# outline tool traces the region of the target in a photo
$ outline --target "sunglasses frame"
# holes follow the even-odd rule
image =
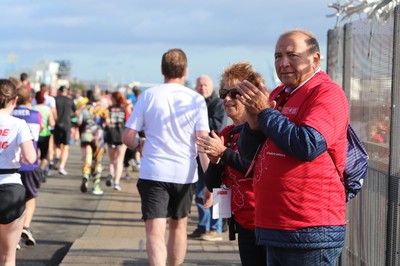
[[[229,89],[220,89],[219,92],[219,97],[220,99],[224,99],[229,95],[230,98],[232,99],[236,99],[236,95],[240,95],[240,94],[236,88],[233,88]]]

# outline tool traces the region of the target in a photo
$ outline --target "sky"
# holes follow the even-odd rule
[[[189,69],[187,80],[193,84],[199,75],[205,74],[211,76],[216,86],[224,68],[231,64],[241,61],[249,61],[264,76],[267,86],[275,86],[273,55],[276,41],[281,33],[290,29],[299,28],[306,29],[314,33],[320,44],[323,60],[326,56],[327,31],[335,27],[336,19],[325,16],[334,13],[334,9],[327,7],[334,0],[281,0],[277,1],[255,0],[117,0],[110,1],[97,0],[2,0],[0,22],[0,77],[5,75],[5,70],[9,64],[10,55],[14,55],[16,69],[28,68],[40,61],[69,60],[72,66],[72,76],[78,80],[110,80],[122,83],[129,83],[135,81],[150,83],[163,83],[160,67],[162,54],[172,48],[181,48],[187,54]]]

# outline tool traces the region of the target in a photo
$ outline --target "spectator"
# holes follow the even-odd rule
[[[222,240],[222,219],[212,219],[212,208],[204,208],[204,193],[209,193],[209,191],[205,191],[204,173],[198,160],[198,172],[199,178],[196,187],[195,201],[198,210],[199,220],[197,227],[192,233],[187,236],[190,238],[200,238],[207,241],[218,241]],[[208,112],[208,119],[210,127],[210,131],[213,131],[219,133],[226,125],[227,118],[223,106],[222,101],[214,90],[212,80],[209,76],[203,75],[198,77],[196,83],[196,91],[205,98]]]
[[[228,117],[232,119],[233,124],[224,128],[218,137],[215,132],[211,132],[211,137],[199,138],[198,145],[204,148],[210,160],[210,164],[205,174],[205,184],[210,192],[214,188],[224,187],[231,190],[231,204],[232,216],[229,223],[231,241],[235,238],[233,233],[237,230],[239,251],[242,265],[247,266],[265,265],[266,256],[264,247],[256,245],[254,226],[254,221],[255,203],[252,178],[244,177],[252,161],[244,158],[238,153],[237,139],[246,121],[246,114],[244,105],[236,98],[237,93],[236,84],[245,80],[251,82],[254,86],[259,87],[264,81],[261,75],[255,71],[252,65],[246,62],[240,62],[225,69],[221,77],[219,95],[223,101],[224,109]]]
[[[343,90],[328,77],[320,68],[320,54],[318,42],[311,33],[303,30],[292,30],[281,34],[275,47],[275,67],[277,75],[283,84],[279,86],[269,94],[263,85],[261,90],[247,81],[237,84],[240,95],[236,97],[246,106],[248,123],[241,132],[238,143],[240,152],[243,156],[251,154],[250,144],[255,142],[254,136],[260,135],[265,137],[255,161],[253,172],[253,184],[255,195],[255,227],[257,244],[267,246],[267,265],[336,265],[344,244],[346,227],[346,201],[345,192],[341,179],[346,160],[347,144],[346,134],[348,125],[348,103]]]
[[[21,162],[21,166],[18,171],[20,173],[22,182],[26,189],[25,206],[26,207],[24,223],[21,237],[27,246],[35,245],[36,241],[30,228],[36,206],[36,199],[38,195],[38,191],[40,187],[41,175],[38,164],[38,159],[31,165]],[[39,133],[41,130],[41,122],[42,118],[39,112],[31,109],[31,97],[32,95],[31,90],[25,87],[21,87],[18,91],[17,105],[12,114],[13,116],[24,120],[28,125],[34,139],[34,146],[37,151],[37,145],[39,137]]]
[[[35,149],[32,141],[33,137],[25,121],[11,116],[11,114],[16,105],[17,99],[17,89],[12,81],[4,79],[0,79],[0,144],[0,198],[0,256],[2,265],[15,265],[16,261],[16,249],[23,229],[25,206],[25,188],[22,183],[20,174],[17,172],[20,167],[20,157],[28,165],[33,164],[37,158]]]
[[[59,160],[58,170],[60,174],[64,175],[68,174],[65,168],[66,163],[69,155],[69,151],[70,135],[72,125],[71,118],[76,115],[76,110],[75,105],[72,99],[67,97],[68,89],[64,86],[60,86],[59,91],[59,95],[54,99],[56,100],[57,118],[55,125],[54,132],[54,145],[55,143],[57,153],[55,155]]]
[[[197,149],[194,138],[208,135],[209,128],[205,100],[197,93],[183,85],[187,71],[187,61],[186,54],[180,49],[172,49],[163,54],[161,68],[164,79],[164,84],[148,89],[142,93],[126,125],[126,129],[123,136],[123,142],[132,149],[143,146],[142,161],[137,186],[141,197],[143,218],[145,222],[146,236],[146,250],[151,265],[165,265],[168,259],[168,265],[181,265],[185,258],[187,246],[187,217],[190,211],[194,183],[197,181],[196,161]],[[204,154],[200,154],[200,161],[204,171],[207,167],[209,158]],[[140,130],[145,130],[146,140],[137,138],[137,134]],[[167,218],[169,227],[168,241],[166,246],[165,237]]]

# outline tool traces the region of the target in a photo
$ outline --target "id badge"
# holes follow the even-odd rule
[[[226,218],[230,218],[231,216],[231,189],[229,188],[214,188],[213,191],[213,206],[212,217],[213,219]]]

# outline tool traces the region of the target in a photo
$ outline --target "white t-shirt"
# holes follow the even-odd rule
[[[29,128],[27,124],[24,120],[14,117],[10,115],[0,113],[0,169],[11,169],[20,168],[20,150],[19,145],[26,141],[33,140],[33,137]],[[22,184],[19,173],[15,173],[13,174],[0,174],[0,184],[13,183],[17,183]]]
[[[193,183],[198,181],[196,155],[197,157],[196,135],[196,131],[209,131],[208,117],[206,104],[204,98],[196,92],[188,88],[176,83],[167,83],[145,90],[141,95],[125,127],[138,131],[144,130],[146,135],[146,141],[144,147],[139,178],[144,179],[165,182],[183,184]]]
[[[45,106],[47,106],[51,108],[56,108],[56,102],[54,97],[49,95],[45,95],[44,98],[45,96],[45,103],[44,101]],[[31,105],[33,106],[37,105],[36,99],[34,97],[31,101]]]

